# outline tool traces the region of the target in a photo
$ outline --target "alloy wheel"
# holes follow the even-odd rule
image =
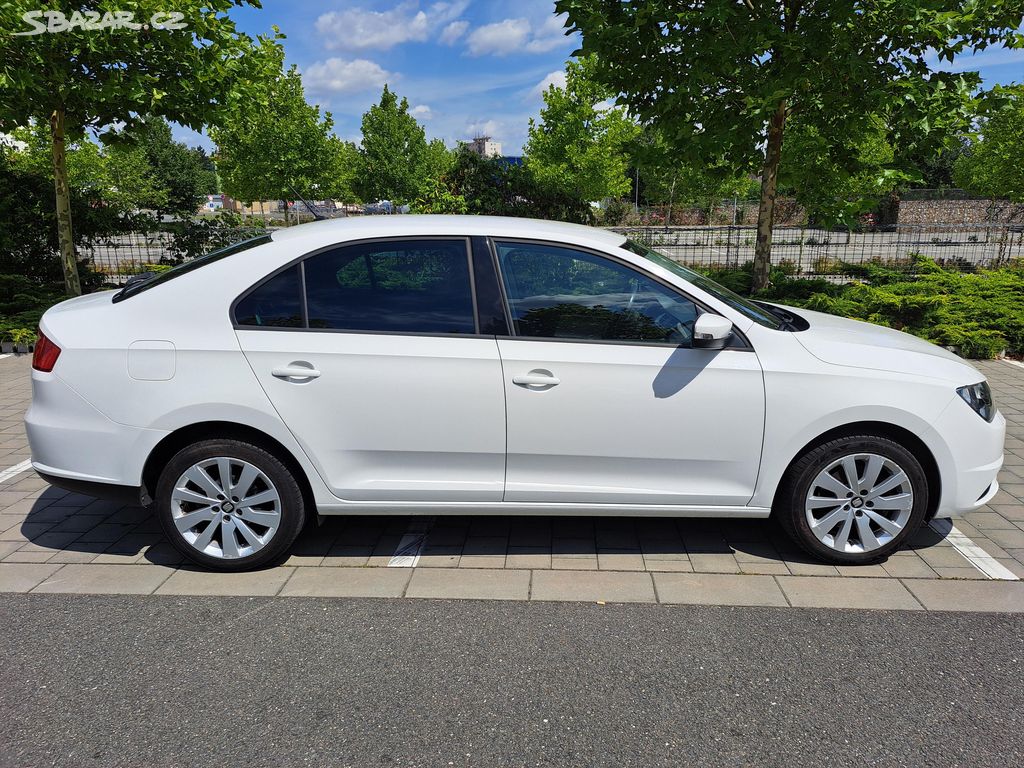
[[[180,475],[171,492],[171,514],[173,523],[185,541],[196,550],[208,556],[225,559],[236,559],[250,556],[263,549],[271,540],[281,524],[282,506],[279,493],[267,475],[253,464],[237,458],[215,457],[195,463]]]
[[[811,483],[805,501],[805,515],[812,534],[827,547],[842,553],[867,553],[885,546],[904,530],[911,517],[914,506],[914,490],[908,474],[892,459],[874,453],[854,453],[837,459],[821,470]]]

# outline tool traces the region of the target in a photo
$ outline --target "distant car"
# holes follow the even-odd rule
[[[901,332],[837,317],[750,301],[618,233],[560,223],[487,217],[405,216],[324,221],[282,230],[210,254],[124,288],[68,300],[45,313],[33,361],[33,401],[25,419],[36,471],[54,485],[151,504],[172,543],[189,558],[213,569],[240,570],[275,562],[285,554],[309,516],[320,514],[512,514],[762,518],[773,515],[805,551],[832,563],[863,563],[885,558],[928,519],[977,509],[996,494],[1006,426],[981,373],[948,351]]]

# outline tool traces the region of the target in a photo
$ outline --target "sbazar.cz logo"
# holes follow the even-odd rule
[[[29,26],[28,30],[14,32],[14,36],[26,36],[53,33],[69,32],[80,29],[87,31],[111,31],[126,30],[135,31],[152,29],[165,30],[178,30],[186,28],[187,24],[182,21],[184,14],[176,11],[163,11],[154,13],[148,21],[137,21],[135,13],[131,11],[108,11],[102,14],[96,11],[75,11],[68,15],[56,10],[32,10],[24,13],[21,18]]]

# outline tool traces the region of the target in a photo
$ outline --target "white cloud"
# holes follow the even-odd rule
[[[425,41],[433,31],[457,18],[468,4],[468,0],[457,0],[453,2],[438,2],[431,5],[425,11],[420,9],[418,0],[401,3],[390,10],[378,11],[361,8],[352,8],[322,14],[316,21],[317,31],[326,38],[324,44],[329,49],[359,50],[374,49],[387,50],[399,44],[411,41]]]
[[[523,49],[528,39],[532,27],[526,18],[518,19],[506,19],[500,22],[485,25],[477,28],[467,37],[468,51],[471,56],[492,55],[503,56]]]
[[[302,73],[304,83],[312,93],[354,93],[367,90],[382,88],[385,83],[395,79],[395,74],[387,71],[374,62],[364,59],[357,59],[348,61],[335,57],[312,64]]]
[[[526,48],[529,53],[544,53],[563,45],[566,41],[565,30],[564,26],[567,16],[563,14],[549,17],[534,33]]]
[[[408,112],[417,119],[426,120],[430,120],[433,116],[433,111],[428,105],[420,104],[413,107]]]
[[[549,87],[553,85],[559,88],[564,88],[566,84],[566,73],[562,70],[558,70],[549,73],[535,86],[530,90],[529,95],[532,97],[540,97]]]
[[[465,34],[469,27],[469,22],[462,20],[451,22],[446,26],[441,33],[439,38],[439,42],[445,45],[451,46],[460,38]]]
[[[509,19],[479,27],[469,34],[467,41],[467,52],[472,56],[491,55],[503,56],[513,53],[543,53],[553,50],[567,42],[564,26],[566,14],[553,16],[547,16],[541,24],[535,26],[526,18]]]

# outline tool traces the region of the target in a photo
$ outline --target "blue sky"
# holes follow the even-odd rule
[[[296,64],[302,74],[308,100],[333,113],[338,136],[358,142],[361,115],[376,101],[385,82],[406,98],[430,138],[441,137],[449,146],[482,132],[502,143],[505,154],[519,154],[526,139],[529,118],[538,115],[542,91],[550,82],[564,82],[564,62],[578,45],[578,37],[566,37],[552,0],[518,0],[506,3],[493,0],[394,0],[354,2],[303,0],[263,0],[263,9],[244,8],[233,12],[240,28],[252,35],[269,32],[275,23],[287,37],[283,42],[287,65]],[[987,85],[1024,81],[1024,50],[993,49],[936,66],[957,71],[979,69]],[[184,128],[175,130],[179,139],[211,148],[207,139]]]

